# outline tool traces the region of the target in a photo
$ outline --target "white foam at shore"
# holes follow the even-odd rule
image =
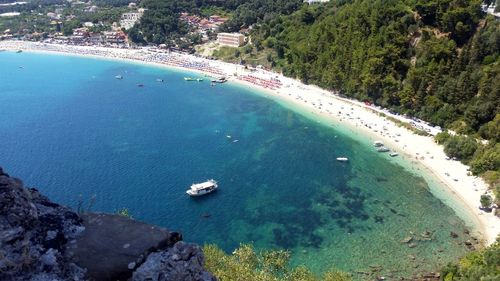
[[[477,220],[480,227],[479,231],[487,244],[492,244],[500,233],[500,219],[491,213],[485,213],[479,209],[480,196],[488,191],[487,185],[482,179],[468,175],[468,166],[456,161],[447,159],[442,146],[435,143],[432,137],[420,136],[405,128],[399,126],[385,117],[379,115],[380,110],[356,101],[345,99],[317,87],[305,85],[296,80],[271,72],[260,70],[253,72],[246,70],[243,66],[205,59],[185,54],[152,52],[146,49],[122,49],[101,47],[73,46],[37,43],[21,41],[0,41],[0,49],[16,50],[49,51],[89,56],[97,56],[115,59],[128,59],[153,64],[192,70],[215,76],[224,76],[239,83],[262,90],[263,88],[249,82],[237,79],[237,77],[250,75],[268,80],[278,79],[282,85],[276,89],[265,88],[268,93],[279,99],[298,106],[304,109],[334,122],[338,122],[362,132],[374,139],[383,141],[386,146],[399,153],[423,165],[444,184],[448,187],[451,195],[458,198],[468,207],[469,211]],[[396,117],[401,121],[409,123],[413,121],[402,117]]]

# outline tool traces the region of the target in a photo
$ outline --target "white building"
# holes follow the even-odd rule
[[[307,4],[320,3],[325,3],[330,1],[328,0],[305,0],[303,1],[309,3]]]
[[[234,47],[239,47],[245,44],[245,36],[239,33],[218,33],[217,36],[217,42],[222,45]]]
[[[143,14],[143,12],[139,12],[135,13],[126,13],[122,14],[120,22],[120,26],[128,30],[129,29],[133,27],[135,23],[139,21]]]

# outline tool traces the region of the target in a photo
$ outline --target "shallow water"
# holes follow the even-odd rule
[[[227,84],[211,87],[209,82],[186,82],[181,77],[198,75],[127,63],[63,56],[2,52],[0,58],[0,127],[2,142],[0,149],[0,164],[11,174],[24,180],[27,185],[36,187],[55,201],[75,207],[83,199],[95,211],[115,212],[124,207],[136,218],[182,232],[185,240],[200,243],[215,243],[230,252],[241,243],[253,242],[258,248],[285,248],[293,251],[293,264],[306,264],[319,273],[333,267],[352,272],[370,272],[382,268],[380,275],[407,276],[419,271],[432,270],[466,253],[466,248],[458,242],[468,239],[463,233],[466,226],[451,209],[430,194],[426,181],[388,160],[356,136],[352,136],[310,120],[268,99],[252,94],[249,90]],[[184,192],[194,182],[203,181],[212,177],[219,181],[220,191],[202,198],[188,198]],[[411,235],[417,247],[411,248],[400,240]],[[350,163],[340,163],[334,159],[340,156],[349,157]],[[459,239],[450,239],[450,230],[459,233]],[[355,273],[356,278],[367,279],[363,274]],[[123,80],[114,79],[114,75],[123,75]],[[164,79],[164,83],[154,82],[158,78]]]

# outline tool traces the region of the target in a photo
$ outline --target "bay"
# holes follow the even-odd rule
[[[1,52],[0,57],[0,131],[0,165],[12,175],[23,179],[28,186],[37,188],[54,201],[76,208],[83,201],[82,209],[103,212],[116,212],[125,207],[134,218],[182,232],[185,241],[200,243],[215,243],[229,253],[241,243],[253,243],[257,249],[290,249],[293,265],[305,264],[318,273],[335,268],[355,273],[356,279],[365,279],[357,271],[368,272],[380,266],[384,275],[405,276],[434,269],[468,252],[462,242],[470,238],[463,232],[467,227],[453,210],[429,193],[429,180],[407,170],[375,152],[360,136],[323,125],[242,86],[227,84],[211,87],[209,82],[186,82],[183,77],[201,77],[196,74],[132,63],[48,54]],[[216,179],[221,187],[216,193],[200,198],[189,198],[184,191],[194,182],[200,182],[210,178]],[[414,248],[400,241],[409,236],[413,238]],[[349,157],[349,164],[336,161],[338,156]],[[456,240],[449,236],[452,231],[460,235]]]

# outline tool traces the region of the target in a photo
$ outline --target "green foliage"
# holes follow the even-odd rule
[[[469,254],[460,260],[458,263],[450,264],[445,267],[441,270],[441,280],[452,281],[490,281],[499,280],[500,274],[500,242],[497,238],[497,242],[486,248]]]
[[[455,157],[460,160],[469,161],[476,151],[478,147],[476,140],[470,137],[464,136],[450,136],[444,144],[444,150],[447,155],[451,157]]]
[[[470,162],[471,170],[475,175],[479,175],[487,171],[496,171],[500,170],[500,143],[495,143],[497,144],[481,147],[476,154],[473,160]]]
[[[128,36],[131,41],[138,44],[145,44],[146,42],[144,39],[144,38],[141,31],[135,26],[128,31]]]
[[[141,19],[139,24],[135,26],[140,30],[141,36],[134,37],[133,42],[142,43],[141,37],[147,42],[158,44],[162,44],[173,45],[174,40],[187,34],[189,30],[186,24],[179,20],[179,13],[194,6],[194,3],[188,2],[152,0],[146,0],[140,4],[147,9]],[[138,39],[138,41],[134,41],[134,39]]]
[[[480,200],[481,206],[484,208],[489,208],[493,202],[492,197],[489,195],[488,195],[484,194],[486,195],[481,195]]]
[[[96,12],[92,13],[84,12],[78,12],[78,21],[83,22],[92,22],[96,24],[100,22],[106,22],[110,24],[114,22],[119,22],[122,13],[128,12],[128,10],[125,6],[120,8],[99,8]]]
[[[126,217],[131,219],[133,218],[130,213],[128,209],[124,207],[124,208],[121,209],[117,211],[117,213],[118,215]]]
[[[81,23],[77,20],[73,20],[65,22],[62,28],[62,31],[64,35],[69,36],[67,35],[72,35],[73,31],[73,29],[80,27],[81,27]]]
[[[482,126],[479,130],[479,135],[485,139],[494,140],[492,141],[499,142],[500,140],[500,114],[496,114],[495,119],[489,122],[488,122]]]
[[[230,6],[237,7],[232,14],[232,18],[224,24],[223,29],[225,31],[238,31],[242,27],[248,27],[266,18],[272,18],[277,17],[280,15],[288,15],[295,11],[303,4],[303,0],[234,0],[235,6],[231,5],[231,1],[223,6],[228,9],[232,8]]]
[[[282,250],[270,250],[257,253],[251,245],[242,245],[234,251],[232,255],[227,254],[215,245],[206,245],[202,248],[205,255],[205,268],[216,276],[220,281],[316,281],[320,280],[329,281],[350,281],[351,277],[345,273],[337,271],[330,271],[324,274],[323,278],[319,278],[304,266],[300,266],[293,268],[289,268],[290,252]]]
[[[451,136],[447,131],[443,131],[443,132],[438,133],[434,138],[437,143],[440,144],[444,144]]]

